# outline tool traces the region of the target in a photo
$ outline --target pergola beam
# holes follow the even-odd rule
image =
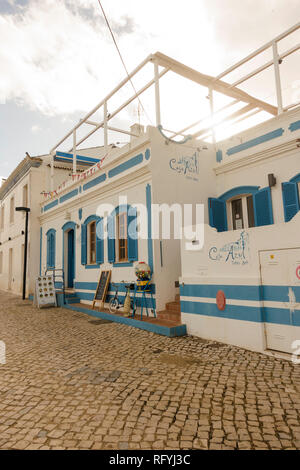
[[[253,105],[266,111],[273,115],[277,115],[278,112],[276,107],[256,98],[255,98],[243,91],[235,87],[232,88],[230,84],[220,80],[217,80],[213,77],[201,73],[159,52],[157,52],[154,56],[159,65],[167,67],[174,72],[194,82],[225,95]]]

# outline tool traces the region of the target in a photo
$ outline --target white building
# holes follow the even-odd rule
[[[173,336],[188,333],[260,351],[273,350],[292,353],[294,341],[300,339],[300,245],[297,239],[300,217],[299,188],[300,102],[282,92],[280,64],[300,48],[299,44],[284,52],[278,52],[278,43],[300,29],[299,23],[218,76],[210,77],[188,67],[158,52],[148,57],[50,150],[47,162],[49,166],[48,193],[41,203],[36,221],[39,225],[39,239],[33,246],[39,246],[38,263],[30,272],[31,278],[50,269],[63,269],[65,276],[65,287],[69,290],[68,307],[92,313],[87,306],[93,301],[101,270],[111,270],[111,282],[118,285],[124,296],[126,282],[135,280],[134,266],[136,261],[148,262],[152,270],[152,289],[159,318],[170,324],[167,334]],[[205,88],[204,102],[199,112],[201,118],[179,130],[171,130],[168,124],[162,125],[162,92],[173,90],[171,106],[175,105],[175,112],[183,123],[185,115],[177,103],[184,96],[191,97],[186,110],[189,119],[193,105],[198,110],[199,90]],[[124,126],[125,120],[119,115],[153,85],[156,125],[143,126],[138,124]],[[255,97],[242,89],[244,83],[269,69],[274,71],[274,99],[270,102]],[[238,79],[227,82],[223,78],[270,48],[272,59]],[[204,239],[190,228],[189,238],[186,230],[191,224],[184,211],[189,203],[195,212],[196,204],[202,204],[204,212]],[[142,70],[149,69],[149,63],[155,71],[148,82],[127,99],[123,87]],[[169,212],[179,215],[170,238],[160,231],[156,233],[155,205],[163,205],[161,228],[169,219]],[[79,146],[97,131],[103,132],[103,148],[79,150]],[[66,165],[72,171],[66,180],[55,181],[56,165]],[[174,95],[174,76],[188,83],[189,89],[185,96],[178,89]],[[130,141],[120,146],[112,144],[119,135],[129,136]],[[161,78],[170,75],[172,81],[170,86],[161,85]],[[66,153],[58,150],[71,139]],[[110,284],[107,300],[112,297],[114,289]],[[133,319],[124,319],[125,323],[137,326]],[[87,134],[82,136],[83,126],[90,126]],[[183,227],[183,241],[178,235]],[[224,128],[230,136],[224,139]],[[206,116],[204,103],[209,108]],[[233,125],[231,133],[226,128]],[[150,331],[157,331],[152,324]],[[180,306],[178,288],[180,283]],[[108,314],[95,312],[99,316]]]
[[[258,351],[272,350],[289,353],[297,350],[294,341],[300,340],[300,253],[299,232],[300,228],[299,195],[300,171],[300,111],[299,106],[235,137],[218,143],[217,158],[214,167],[214,182],[207,198],[211,226],[206,225],[203,249],[198,252],[187,250],[183,240],[182,245],[181,310],[182,321],[187,325],[187,332],[205,338],[213,339]]]
[[[299,29],[298,24],[216,78],[204,75],[160,53],[150,56],[139,66],[72,129],[51,151],[53,155],[64,141],[73,136],[73,147],[68,150],[76,156],[77,146],[97,130],[103,130],[105,159],[83,174],[77,175],[76,159],[73,159],[73,174],[66,186],[42,205],[40,218],[42,230],[41,246],[42,272],[50,267],[64,268],[67,287],[72,289],[76,295],[74,302],[89,304],[94,298],[100,270],[112,270],[112,280],[124,293],[126,281],[134,281],[134,262],[147,261],[153,272],[152,284],[158,312],[169,313],[167,320],[178,319],[178,314],[171,309],[177,294],[176,283],[181,283],[181,320],[189,333],[259,350],[279,348],[272,342],[282,329],[282,322],[262,321],[266,306],[260,292],[262,283],[271,283],[270,279],[259,282],[260,250],[282,250],[284,244],[278,242],[279,236],[272,236],[273,244],[268,244],[263,235],[268,230],[276,232],[278,228],[288,232],[295,221],[286,222],[299,207],[298,196],[290,208],[288,191],[296,189],[299,128],[299,109],[296,104],[283,108],[280,81],[279,64],[291,51],[278,55],[277,42]],[[210,115],[178,131],[170,131],[161,125],[160,79],[170,71],[200,86],[208,88]],[[166,205],[169,209],[175,204],[182,208],[187,204],[200,204],[204,204],[205,242],[203,250],[195,251],[196,244],[202,241],[194,238],[188,249],[184,238],[180,254],[180,241],[173,236],[169,239],[153,233],[153,204]],[[128,129],[117,127],[109,122],[153,84],[154,88],[156,127],[148,126],[145,132],[137,123]],[[236,86],[272,66],[275,71],[277,106],[253,97]],[[111,98],[148,63],[154,63],[154,78],[130,98],[108,114]],[[224,82],[223,77],[270,47],[273,51],[273,60],[233,84]],[[250,129],[217,143],[217,128],[229,122],[234,124],[249,119]],[[286,285],[281,302],[289,302],[287,306],[297,313],[296,290],[283,277],[278,285]],[[111,132],[130,134],[130,142],[122,147],[109,149],[108,138]],[[145,237],[131,238],[128,227],[132,224],[136,233],[144,214],[147,221]],[[85,123],[93,129],[78,142],[77,131]],[[287,332],[288,341],[298,335],[297,321],[293,318],[287,328],[292,328],[291,336]],[[251,118],[261,111],[265,122],[251,128]],[[106,223],[114,239],[103,240],[102,233]],[[92,116],[102,108],[103,120],[94,121]],[[221,107],[215,107],[219,93],[226,98]],[[297,248],[296,240],[291,240],[285,247]],[[264,339],[263,328],[270,331],[268,343]],[[111,285],[107,301],[114,293]],[[220,309],[216,305],[216,295],[219,290],[218,301]],[[253,262],[249,260],[249,245]],[[244,293],[249,285],[249,297]],[[168,216],[166,212],[162,217],[164,222]],[[146,215],[140,206],[146,207]],[[187,224],[183,219],[179,226]],[[224,119],[217,119],[219,113]],[[126,201],[120,203],[120,196]],[[186,133],[193,129],[191,136]]]
[[[40,220],[42,229],[42,272],[46,271],[47,267],[64,268],[67,288],[74,289],[78,299],[84,303],[89,303],[93,300],[99,276],[99,269],[112,269],[112,282],[119,284],[120,289],[124,292],[126,281],[135,281],[134,266],[135,261],[143,261],[149,264],[153,272],[152,287],[155,291],[157,310],[163,310],[166,302],[174,300],[176,292],[174,281],[178,282],[181,271],[180,260],[180,240],[152,239],[151,232],[152,221],[151,204],[191,204],[198,198],[200,181],[204,195],[208,190],[213,173],[209,167],[201,179],[198,166],[201,155],[210,152],[210,143],[202,149],[197,141],[189,141],[189,145],[182,148],[175,144],[165,145],[165,140],[157,129],[149,127],[145,133],[141,132],[140,137],[133,137],[130,143],[120,148],[112,149],[103,163],[96,166],[70,181],[67,187],[54,197],[42,204]],[[110,210],[104,207],[110,228],[116,235],[116,240],[101,240],[96,234],[97,224],[101,218],[102,205],[112,205]],[[133,240],[127,233],[130,224],[138,216],[138,225],[145,221],[146,237]],[[183,172],[180,167],[182,159],[190,162],[190,167]],[[126,198],[125,205],[120,203],[120,198]],[[134,205],[144,205],[136,210]]]
[[[280,75],[279,65],[291,52],[299,49],[299,45],[278,56],[277,43],[299,28],[299,24],[221,74],[222,78],[253,58],[271,48],[274,59],[238,80],[235,84],[242,83],[269,67],[274,67],[277,102],[276,116],[256,126],[239,133],[230,138],[217,142],[215,147],[214,182],[207,196],[209,223],[205,228],[203,249],[197,252],[186,249],[186,243],[182,241],[181,320],[186,323],[188,333],[258,351],[277,351],[290,354],[299,349],[300,339],[300,246],[298,234],[300,227],[299,201],[300,167],[300,125],[299,90],[295,85],[299,84],[299,73],[287,89],[294,90],[294,102],[284,106],[281,79],[287,78]]]
[[[49,193],[51,186],[51,181],[57,187],[68,179],[72,167],[68,153],[55,156],[55,164],[51,175],[50,157],[46,155],[38,157],[31,157],[27,155],[3,183],[0,188],[0,289],[10,291],[16,294],[22,294],[23,278],[25,212],[15,212],[17,206],[30,207],[29,220],[28,255],[26,293],[33,293],[35,277],[40,273],[40,224],[38,219],[40,212],[40,202],[45,197],[42,193]],[[99,160],[90,156],[90,160],[84,161],[78,158],[78,170],[82,171]],[[101,154],[101,149],[84,149],[85,154],[92,155],[96,152]]]

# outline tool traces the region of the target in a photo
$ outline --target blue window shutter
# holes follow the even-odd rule
[[[50,266],[54,268],[55,266],[55,236],[53,232],[50,236],[50,261],[51,265]]]
[[[218,232],[226,231],[227,229],[227,218],[226,203],[223,201],[217,198],[210,198],[208,199],[209,211],[209,220],[210,226],[211,226],[216,228]]]
[[[104,249],[103,236],[104,232],[103,227],[103,218],[96,223],[96,262],[100,264],[104,263]]]
[[[137,261],[138,257],[138,243],[137,236],[138,238],[137,227],[137,210],[136,208],[131,206],[128,211],[127,226],[128,249],[128,261],[132,262],[133,261]]]
[[[50,266],[50,237],[48,234],[47,239],[47,268],[51,267]]]
[[[293,218],[295,214],[299,211],[299,201],[298,188],[297,183],[289,182],[284,182],[286,183],[282,183],[282,191],[283,199],[284,213],[285,221],[287,222]]]
[[[108,218],[108,223],[107,221],[108,229],[108,262],[110,263],[114,263],[115,261],[115,215],[110,215]]]
[[[260,190],[256,193],[253,196],[254,215],[255,221],[255,226],[261,226],[273,224],[273,212],[272,208],[271,189],[267,187]]]
[[[86,224],[82,224],[81,233],[81,263],[82,265],[86,265],[87,263],[87,226]]]
[[[56,257],[56,234],[55,230],[51,229],[47,234],[47,268],[53,268],[55,267]]]

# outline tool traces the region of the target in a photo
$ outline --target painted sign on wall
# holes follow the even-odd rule
[[[173,158],[169,161],[169,165],[172,170],[179,174],[184,176],[189,179],[194,179],[192,180],[198,181],[199,169],[199,161],[198,163],[199,156],[199,152],[197,151],[191,156],[182,156],[178,158]]]
[[[209,249],[209,258],[213,261],[222,261],[226,263],[229,262],[234,265],[245,265],[249,263],[249,237],[248,232],[242,231],[238,240],[228,243],[220,248],[214,246]]]

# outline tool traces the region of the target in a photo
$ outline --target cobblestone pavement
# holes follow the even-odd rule
[[[37,310],[31,303],[0,292],[0,340],[6,341],[7,363],[0,366],[0,449],[231,449],[300,449],[300,367],[291,363],[241,349],[192,337],[168,338],[64,309]]]

